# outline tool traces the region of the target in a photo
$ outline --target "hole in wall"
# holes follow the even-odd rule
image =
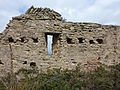
[[[92,40],[90,40],[89,42],[90,44],[94,44],[96,43]]]
[[[72,42],[72,38],[68,38],[67,36],[67,43],[70,44],[74,44],[74,42]]]
[[[98,43],[99,44],[103,44],[103,39],[96,39],[96,40]]]
[[[112,62],[115,62],[117,60],[113,59]]]
[[[78,62],[74,61],[71,63],[75,64]]]
[[[82,38],[78,38],[79,42],[80,43],[84,43],[84,38],[80,37]]]
[[[92,32],[92,30],[89,30],[89,32]]]
[[[58,55],[59,51],[59,47],[58,43],[59,39],[60,41],[59,36],[61,34],[57,33],[45,33],[46,44],[47,50],[48,55]]]
[[[25,37],[21,37],[20,40],[21,38],[21,42],[25,42]]]
[[[23,64],[27,64],[27,61],[24,61]]]
[[[38,43],[38,38],[32,38],[32,39],[34,43]]]
[[[101,58],[99,56],[97,60],[100,60]]]
[[[47,46],[48,54],[51,55],[52,55],[52,49],[53,39],[53,35],[47,35]]]
[[[3,65],[5,64],[0,60],[0,64]]]
[[[25,51],[29,52],[31,50],[27,49]]]
[[[73,61],[75,59],[70,59]]]
[[[10,43],[14,42],[14,39],[11,37],[9,37],[8,40]]]
[[[36,63],[35,62],[31,62],[30,65],[31,66],[36,66]]]

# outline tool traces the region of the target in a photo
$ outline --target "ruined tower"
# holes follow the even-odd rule
[[[107,25],[103,25],[94,23],[79,23],[67,22],[62,18],[60,14],[48,8],[38,8],[30,7],[32,8],[28,9],[26,13],[16,17],[13,17],[12,19],[6,28],[3,33],[0,34],[0,68],[4,68],[9,69],[11,66],[11,58],[12,60],[14,72],[21,68],[25,67],[26,68],[33,66],[37,67],[40,70],[42,70],[50,68],[66,68],[71,69],[78,65],[78,63],[82,67],[95,67],[100,64],[111,65],[116,64],[120,62],[120,26]],[[50,34],[53,38],[52,45],[52,53],[50,56],[48,53],[48,38],[47,38]]]

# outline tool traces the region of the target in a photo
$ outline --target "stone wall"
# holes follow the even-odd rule
[[[120,26],[107,25],[103,25],[94,23],[81,23],[65,22],[59,13],[47,8],[35,8],[32,6],[26,13],[19,16],[13,18],[10,22],[6,28],[3,33],[0,34],[0,68],[6,68],[6,70],[11,68],[11,58],[12,60],[14,72],[21,68],[25,67],[26,68],[30,68],[33,66],[37,67],[40,70],[44,70],[50,68],[61,68],[65,69],[66,68],[71,69],[78,65],[78,63],[81,67],[85,68],[90,69],[103,64],[106,65],[111,65],[116,64],[120,62],[120,56],[119,52],[120,42]],[[52,35],[53,37],[53,51],[52,55],[48,55],[47,46],[47,35]],[[11,45],[11,50],[10,48]]]

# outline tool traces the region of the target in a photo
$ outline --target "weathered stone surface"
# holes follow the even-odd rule
[[[14,72],[23,67],[30,68],[32,64],[37,66],[36,67],[40,70],[44,70],[50,68],[61,68],[65,69],[66,68],[70,69],[74,68],[77,64],[81,65],[81,67],[89,69],[93,68],[102,64],[109,65],[120,63],[120,26],[107,25],[103,25],[94,23],[77,23],[67,22],[63,21],[63,20],[60,14],[54,11],[47,8],[36,8],[32,7],[24,14],[13,18],[13,19],[8,25],[4,31],[4,32],[0,34],[0,68],[5,68],[9,70],[11,67],[11,52],[12,54],[12,60]],[[48,55],[47,48],[47,35],[53,35],[53,51],[52,55]],[[11,48],[10,50],[10,46],[11,44]]]
[[[63,21],[63,19],[59,13],[55,12],[55,11],[48,8],[34,8],[33,6],[27,10],[26,13],[17,17],[14,17],[13,20],[28,20],[26,19],[33,20],[56,20]]]

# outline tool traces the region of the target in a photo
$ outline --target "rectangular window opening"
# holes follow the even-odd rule
[[[59,34],[55,33],[45,33],[46,43],[47,51],[48,55],[58,55],[59,49],[58,50],[59,46],[58,47],[59,40],[58,42],[59,38]]]
[[[53,39],[53,35],[47,35],[47,46],[48,54],[51,55],[52,55],[52,47]]]

